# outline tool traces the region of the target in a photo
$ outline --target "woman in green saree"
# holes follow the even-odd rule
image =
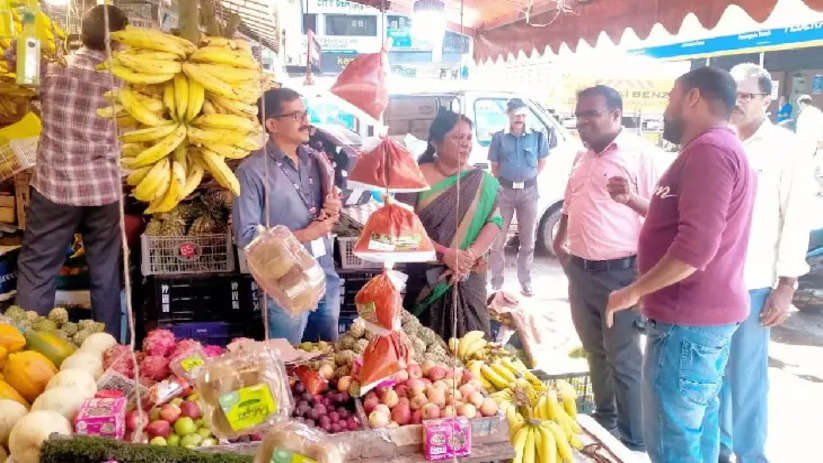
[[[499,184],[495,178],[483,170],[469,166],[468,161],[472,146],[472,121],[465,116],[441,109],[430,127],[428,150],[419,158],[420,168],[432,189],[417,194],[398,196],[401,200],[413,205],[437,251],[438,261],[424,264],[411,264],[406,268],[409,276],[405,306],[425,324],[446,339],[474,330],[489,332],[489,314],[486,302],[486,255],[501,228],[502,222],[496,201]]]

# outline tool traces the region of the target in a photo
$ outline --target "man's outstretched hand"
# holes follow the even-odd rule
[[[611,328],[614,323],[614,314],[620,311],[632,308],[638,303],[639,297],[631,286],[631,285],[616,291],[613,291],[609,296],[606,311],[606,318],[607,327]]]

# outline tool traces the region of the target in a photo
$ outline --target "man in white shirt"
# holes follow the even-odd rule
[[[822,148],[823,142],[823,112],[814,105],[812,96],[805,94],[799,96],[797,100],[800,111],[796,124],[796,133],[804,142],[809,143],[812,147],[813,152]]]
[[[751,232],[744,272],[744,278],[750,293],[751,309],[748,319],[742,322],[732,339],[725,380],[721,394],[721,449],[720,462],[729,462],[732,452],[736,455],[738,463],[764,463],[768,461],[764,451],[767,432],[768,358],[770,327],[779,325],[786,319],[797,284],[797,278],[809,271],[804,257],[808,247],[810,226],[807,218],[811,213],[808,207],[812,194],[812,177],[809,170],[811,150],[789,131],[771,123],[767,116],[767,109],[771,101],[772,81],[769,72],[756,64],[745,63],[734,67],[731,72],[737,84],[737,102],[731,120],[745,149],[750,163],[757,176],[757,190],[752,216]]]

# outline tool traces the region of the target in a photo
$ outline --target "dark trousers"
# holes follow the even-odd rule
[[[597,271],[586,271],[580,263],[571,261],[564,266],[569,280],[569,294],[573,322],[587,355],[596,407],[594,418],[609,431],[619,431],[620,438],[631,450],[641,450],[645,448],[642,435],[641,384],[642,358],[640,334],[637,324],[641,317],[634,309],[616,313],[613,328],[606,328],[605,310],[610,292],[625,287],[635,279],[636,272],[634,268]]]
[[[119,222],[119,202],[100,206],[80,207],[54,203],[32,188],[30,204],[27,211],[23,245],[18,260],[18,286],[17,305],[27,310],[34,310],[44,316],[54,307],[57,276],[66,259],[66,252],[75,232],[82,233],[90,274],[91,305],[94,319],[106,324],[106,331],[119,339],[120,335],[121,315],[120,293],[121,287],[121,246]]]

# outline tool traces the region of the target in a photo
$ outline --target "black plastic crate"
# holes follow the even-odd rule
[[[575,390],[577,394],[577,408],[579,413],[589,413],[594,411],[594,399],[589,372],[564,373],[558,374],[550,374],[540,369],[533,369],[532,372],[540,380],[550,385],[560,380],[564,380],[570,384]]]
[[[147,282],[148,288],[145,315],[146,322],[154,322],[161,325],[172,323],[222,321],[245,322],[251,317],[260,315],[259,292],[253,280],[248,275],[231,274],[227,275],[212,275],[205,277],[150,277]]]

